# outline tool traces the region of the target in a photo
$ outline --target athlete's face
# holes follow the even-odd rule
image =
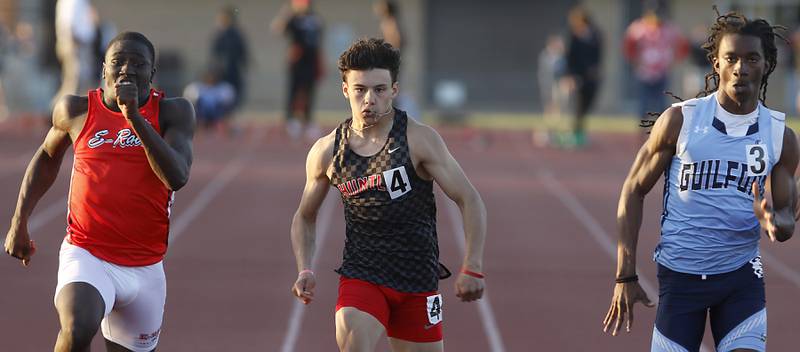
[[[151,57],[152,54],[146,45],[137,41],[126,40],[116,42],[111,46],[107,50],[103,65],[103,77],[105,85],[104,90],[110,93],[115,91],[114,86],[118,83],[126,81],[133,83],[137,86],[139,92],[139,96],[147,96],[150,88],[150,84],[155,71]]]
[[[398,87],[397,82],[392,82],[390,71],[387,69],[376,69],[366,70],[350,70],[346,72],[344,81],[342,87],[344,96],[348,99],[354,119],[358,119],[362,121],[367,125],[376,123],[386,113],[392,109],[392,103],[398,92]]]
[[[720,101],[730,100],[740,108],[745,107],[749,109],[754,108],[758,98],[758,93],[767,65],[761,44],[760,38],[751,35],[727,34],[721,38],[717,56],[714,60],[714,69],[720,76],[719,89],[724,96]]]

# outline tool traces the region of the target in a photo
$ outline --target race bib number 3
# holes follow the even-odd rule
[[[751,145],[746,145],[746,152],[748,168],[748,176],[762,176],[767,174],[767,163],[766,144],[753,144]]]
[[[442,297],[440,293],[436,295],[430,296],[427,297],[427,314],[428,320],[431,325],[437,324],[442,321]]]
[[[383,172],[383,177],[385,181],[386,188],[390,195],[391,199],[395,199],[411,191],[411,184],[404,166],[400,166],[400,167],[388,170]]]

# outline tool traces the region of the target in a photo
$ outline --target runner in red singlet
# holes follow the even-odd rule
[[[28,266],[35,248],[28,232],[28,219],[38,201],[53,184],[67,148],[72,144],[75,154],[69,195],[67,233],[60,250],[58,281],[54,300],[62,326],[55,347],[56,351],[86,351],[101,324],[108,351],[153,351],[158,341],[166,293],[162,260],[167,249],[170,208],[174,193],[186,184],[192,160],[192,140],[195,122],[193,106],[184,98],[167,98],[150,87],[155,70],[155,48],[141,33],[123,32],[111,41],[105,55],[102,87],[89,92],[87,96],[64,96],[54,108],[53,125],[25,173],[17,205],[5,243],[5,251]]]

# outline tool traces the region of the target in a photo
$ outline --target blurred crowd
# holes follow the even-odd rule
[[[583,5],[577,5],[568,12],[565,33],[553,33],[549,35],[539,55],[537,69],[538,85],[545,126],[534,131],[533,138],[536,145],[572,149],[584,147],[588,141],[585,130],[585,116],[594,104],[603,78],[603,33],[594,23],[588,10]],[[707,28],[701,25],[686,30],[674,24],[667,16],[663,4],[656,1],[643,1],[643,12],[629,24],[625,30],[621,48],[608,48],[608,50],[619,50],[627,63],[632,84],[632,94],[636,101],[635,115],[641,119],[648,119],[658,115],[674,102],[696,97],[699,93],[705,90],[706,76],[712,69],[706,52],[702,47],[708,36]],[[770,96],[771,101],[782,100],[796,111],[787,111],[791,115],[800,114],[800,9],[795,23],[788,24],[789,31],[783,33],[787,40],[780,49],[783,54],[779,58],[779,64],[787,69],[789,74],[786,78],[786,97]],[[682,69],[676,74],[676,66],[683,62]]]
[[[649,113],[659,113],[676,100],[664,92],[685,99],[693,97],[705,88],[705,75],[711,69],[702,46],[707,36],[705,27],[679,28],[667,17],[663,1],[644,1],[642,13],[627,25],[620,47],[616,47],[594,20],[586,6],[578,5],[569,10],[563,22],[564,32],[549,33],[536,63],[537,85],[546,128],[537,129],[534,134],[535,144],[575,149],[587,146],[586,119],[603,93],[602,88],[607,81],[602,67],[610,67],[604,59],[611,50],[619,52],[627,64],[625,73],[631,82],[613,89],[622,89],[637,102],[634,110],[638,118],[647,118]],[[53,102],[64,94],[85,94],[88,89],[98,86],[105,47],[117,31],[114,24],[98,12],[91,0],[50,0],[54,4],[53,43],[51,49],[42,44],[35,25],[22,19],[0,21],[0,120],[10,117],[28,117],[42,121],[47,119]],[[181,93],[195,104],[200,125],[206,130],[225,135],[237,132],[231,121],[247,100],[246,72],[254,65],[247,32],[239,23],[239,11],[234,5],[218,8],[215,23],[208,38],[208,50],[200,72],[188,72],[190,79],[172,79],[169,72],[184,69],[180,57],[170,57],[166,51],[159,53],[156,85],[162,88],[170,86],[169,94]],[[314,102],[320,82],[333,67],[325,67],[325,21],[311,0],[286,0],[284,7],[273,16],[270,26],[274,36],[285,38],[287,43],[285,55],[286,99],[281,108],[286,134],[295,139],[313,139],[320,135],[320,129],[314,125]],[[779,100],[796,109],[790,115],[800,113],[800,12],[794,23],[782,23],[790,29],[784,34],[790,42],[782,48],[778,64],[787,70],[785,96],[770,96],[771,101]],[[372,11],[378,23],[373,32],[401,50],[409,46],[398,1],[379,0],[374,2]],[[420,116],[419,108],[407,92],[402,89],[395,105],[415,116]],[[46,51],[53,52],[58,63],[51,68],[41,63]],[[675,68],[681,63],[681,77],[677,77]]]
[[[51,108],[56,101],[65,94],[82,95],[99,85],[105,48],[117,32],[116,26],[98,12],[91,0],[54,0],[53,49],[37,41],[32,23],[16,19],[14,24],[0,22],[0,120],[11,117],[22,117],[39,122],[48,120]],[[245,74],[252,62],[247,34],[239,24],[239,8],[229,5],[218,9],[214,28],[208,40],[208,53],[201,70],[192,75],[185,87],[173,87],[179,81],[172,71],[183,70],[183,60],[172,53],[160,52],[157,59],[159,69],[155,85],[183,95],[193,102],[201,131],[224,135],[236,134],[238,130],[231,121],[246,100],[247,94]],[[274,17],[270,25],[273,35],[287,39],[286,64],[287,87],[284,113],[285,131],[291,138],[314,140],[322,133],[313,120],[315,90],[326,73],[322,51],[323,45],[324,23],[322,16],[315,11],[311,0],[288,0]],[[379,25],[374,32],[401,50],[406,42],[400,19],[398,1],[380,0],[374,3],[373,10]],[[45,69],[41,59],[49,48],[57,59],[55,69]],[[404,94],[396,104],[413,107],[413,101]]]
[[[567,132],[554,132],[550,130],[557,123],[549,122],[546,129],[534,131],[534,143],[541,146],[548,145],[570,149],[584,147],[588,142],[585,125],[586,116],[596,99],[602,78],[603,36],[585,7],[578,5],[570,10],[567,19],[567,33],[563,35],[551,35],[539,57],[538,78],[546,121],[558,120],[568,112],[572,113]],[[651,113],[660,113],[668,106],[667,95],[670,73],[675,65],[686,57],[690,49],[689,42],[679,28],[661,16],[656,6],[648,5],[640,17],[631,22],[625,31],[621,50],[632,71],[637,99],[637,116],[644,118]],[[700,71],[691,71],[695,74]]]

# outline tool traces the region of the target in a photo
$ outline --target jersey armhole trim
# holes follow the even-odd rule
[[[782,151],[783,141],[786,127],[785,122],[785,114],[780,112],[770,110],[770,114],[773,119],[771,126],[771,137],[773,145],[774,159],[775,157],[774,163],[778,163],[781,157]]]
[[[95,90],[90,90],[87,95],[87,106],[86,117],[79,133],[73,142],[73,150],[86,134],[88,129],[87,126],[90,125],[91,119],[93,115],[93,96],[97,94]]]
[[[676,144],[675,156],[678,157],[687,149],[689,141],[689,134],[691,130],[691,125],[693,120],[693,116],[696,105],[694,104],[682,104],[678,105],[676,104],[673,106],[681,106],[682,119],[682,123],[678,138]]]

